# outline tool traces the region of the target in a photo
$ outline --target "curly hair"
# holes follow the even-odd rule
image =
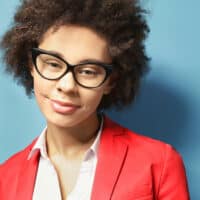
[[[144,16],[146,12],[141,7],[138,0],[53,0],[49,1],[45,0],[22,0],[22,4],[18,9],[14,17],[14,22],[9,30],[6,32],[1,41],[1,48],[4,49],[4,59],[7,64],[6,67],[6,71],[12,74],[25,88],[28,95],[31,95],[33,90],[33,79],[30,72],[30,51],[33,47],[37,47],[44,34],[49,28],[54,27],[58,28],[63,25],[71,24],[84,26],[94,30],[108,41],[109,52],[118,75],[115,81],[115,85],[110,94],[104,96],[100,104],[100,108],[107,109],[113,106],[117,108],[122,108],[133,101],[139,88],[142,77],[148,68],[148,58],[145,52],[144,41],[148,35],[149,29]]]

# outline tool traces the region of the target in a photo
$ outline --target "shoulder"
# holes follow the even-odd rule
[[[162,160],[163,161],[169,158],[173,157],[173,159],[176,159],[180,161],[182,159],[180,155],[174,147],[162,141],[145,136],[137,133],[121,125],[107,118],[106,120],[107,126],[110,126],[114,133],[112,134],[117,135],[118,135],[117,139],[126,144],[127,144],[129,153],[130,155],[134,155],[137,154],[136,158],[137,157],[138,157],[157,162],[158,160]]]
[[[24,166],[27,166],[27,163],[29,163],[28,157],[33,145],[34,145],[35,141],[35,139],[32,143],[22,150],[18,152],[6,160],[4,163],[0,164],[0,195],[3,199],[7,199],[8,196],[10,195],[12,196],[13,195],[18,183],[20,173],[21,175],[21,172],[23,176],[23,171],[21,170],[25,170]],[[9,188],[10,194],[8,194],[8,186]],[[12,197],[8,199],[14,199]]]
[[[180,155],[176,149],[171,145],[157,139],[153,139],[153,138],[142,135],[139,134],[126,128],[124,128],[124,136],[127,137],[127,142],[129,146],[130,151],[137,152],[140,156],[145,157],[149,159],[155,160],[161,160],[164,162],[167,160],[165,159],[169,159],[173,157],[175,159],[180,160],[182,159]]]
[[[177,199],[178,196],[182,199],[189,199],[188,196],[187,182],[184,164],[180,155],[171,145],[161,141],[145,136],[136,133],[108,119],[106,122],[105,128],[108,135],[111,135],[112,140],[109,140],[110,147],[107,146],[106,151],[110,151],[108,148],[113,148],[110,152],[115,153],[112,159],[119,158],[116,154],[121,151],[112,151],[115,149],[115,145],[122,147],[126,146],[126,151],[124,155],[123,170],[123,176],[121,176],[121,183],[127,183],[127,180],[135,180],[129,184],[125,185],[132,190],[137,189],[146,185],[150,185],[150,191],[153,188],[155,195],[158,199],[162,198],[171,199]],[[106,140],[110,138],[107,135]],[[104,138],[105,144],[107,142]]]
[[[28,159],[28,156],[36,140],[35,138],[31,143],[32,144],[30,144],[20,151],[16,153],[9,158],[7,160],[0,164],[0,178],[1,176],[1,175],[6,173],[8,170],[9,167],[10,170],[9,171],[13,171],[13,172],[17,171],[19,167],[23,164],[23,161]]]

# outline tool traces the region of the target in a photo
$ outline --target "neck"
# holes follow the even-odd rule
[[[57,155],[60,155],[69,158],[81,157],[87,150],[92,144],[95,139],[98,132],[99,127],[100,123],[98,119],[97,114],[96,117],[95,117],[80,124],[74,127],[58,127],[55,125],[48,123],[47,124],[47,133],[46,137],[47,145],[47,150],[49,157],[53,157]]]

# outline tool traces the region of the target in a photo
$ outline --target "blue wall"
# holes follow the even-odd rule
[[[186,167],[191,195],[191,200],[200,200],[199,186],[200,174],[200,160],[198,155],[200,155],[200,107],[200,60],[199,62],[200,52],[199,48],[200,44],[200,27],[199,23],[200,15],[200,0],[194,0],[189,1],[183,0],[169,0],[165,1],[157,0],[142,0],[145,6],[150,12],[147,18],[149,22],[151,31],[147,43],[147,51],[151,59],[151,70],[142,83],[142,89],[134,105],[120,113],[113,112],[109,112],[110,116],[117,121],[133,130],[151,137],[159,139],[171,144],[182,154]],[[45,123],[33,99],[27,98],[22,87],[18,86],[13,82],[11,77],[3,73],[3,64],[1,60],[0,67],[0,158],[0,162],[4,160],[9,156],[22,148],[32,140],[41,130],[44,127]],[[5,1],[0,8],[0,37],[12,21],[10,16],[12,16],[16,5],[19,1],[15,0]]]

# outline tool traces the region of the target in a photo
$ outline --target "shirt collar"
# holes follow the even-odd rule
[[[30,152],[28,156],[28,159],[30,159],[36,151],[40,150],[40,154],[44,159],[48,159],[48,156],[46,146],[46,133],[47,127],[45,127],[36,141],[36,142]],[[93,143],[87,151],[85,156],[85,160],[89,159],[89,158],[91,155],[91,153],[97,156],[98,147],[100,142],[100,137],[101,135],[104,122],[104,118],[105,117],[101,116],[101,122],[100,127],[98,131],[97,135]]]
[[[40,135],[36,141],[30,152],[28,156],[28,160],[29,159],[33,156],[35,152],[39,150],[40,151],[40,155],[45,158],[48,158],[46,147],[46,133],[47,127],[45,127],[43,131],[42,131]]]

